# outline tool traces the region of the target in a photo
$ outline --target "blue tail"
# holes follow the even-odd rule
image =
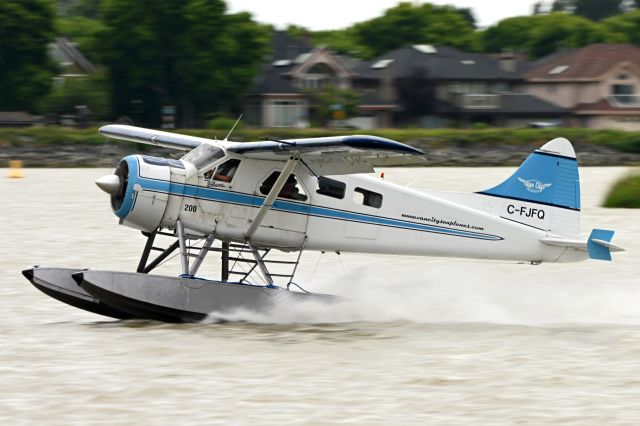
[[[574,150],[570,142],[563,138],[558,138],[549,142],[539,149],[533,152],[522,164],[513,175],[499,185],[481,192],[482,194],[580,211],[580,188],[578,166]]]

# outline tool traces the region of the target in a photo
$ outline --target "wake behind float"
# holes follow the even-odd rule
[[[106,125],[99,130],[105,136],[188,151],[180,160],[134,155],[123,158],[112,175],[100,178],[95,183],[110,195],[111,205],[119,223],[142,231],[147,238],[136,272],[102,271],[37,267],[23,273],[42,292],[75,307],[119,319],[143,318],[172,322],[200,321],[212,312],[226,312],[240,308],[265,311],[274,307],[276,302],[295,303],[312,300],[335,302],[335,297],[301,292],[294,279],[303,250],[472,258],[532,262],[574,262],[590,258],[611,260],[611,252],[623,250],[611,242],[614,231],[594,230],[589,238],[580,238],[580,182],[575,152],[567,139],[556,138],[533,152],[509,179],[488,190],[471,193],[435,191],[420,192],[361,174],[372,172],[374,166],[418,164],[424,160],[424,152],[389,139],[361,135],[238,143],[213,140],[122,125]],[[204,259],[212,250],[221,254],[221,280],[204,280],[197,277]],[[176,252],[180,259],[180,272],[173,277],[148,274]],[[158,236],[171,239],[163,246],[156,244]],[[277,252],[290,254],[288,260],[271,256]]]

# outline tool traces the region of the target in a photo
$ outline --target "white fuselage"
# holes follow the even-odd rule
[[[249,240],[257,245],[280,248],[284,250],[317,250],[492,259],[538,262],[578,261],[586,258],[584,253],[564,247],[549,246],[539,241],[549,232],[504,217],[504,210],[527,209],[527,204],[475,193],[426,193],[399,186],[380,178],[364,175],[329,176],[345,185],[343,198],[318,193],[318,179],[301,163],[293,172],[307,200],[278,198]],[[135,217],[152,217],[151,210],[162,211],[159,226],[173,229],[178,218],[190,233],[202,235],[212,233],[220,240],[245,241],[247,230],[266,197],[259,187],[271,173],[282,168],[283,163],[243,158],[231,182],[218,181],[189,169],[188,163],[185,169],[148,165],[139,157],[138,177],[134,177],[135,202],[130,215],[123,223],[145,229],[135,222]],[[381,195],[382,199],[368,205],[362,191]],[[553,213],[551,208],[545,213],[548,218]]]

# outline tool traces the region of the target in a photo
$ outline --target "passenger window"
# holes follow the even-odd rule
[[[216,168],[209,171],[204,174],[205,179],[209,181],[213,180],[218,181],[227,182],[227,183],[231,182],[240,164],[240,160],[236,159],[230,159],[220,165]]]
[[[307,197],[302,187],[299,183],[294,175],[290,174],[279,194],[278,197],[291,199],[295,200],[306,201]],[[280,174],[280,172],[273,172],[262,184],[260,187],[260,192],[265,195],[269,193]]]
[[[358,187],[354,189],[353,199],[355,203],[376,208],[380,208],[382,204],[382,194],[381,194]]]
[[[328,178],[319,175],[318,180],[318,188],[315,193],[339,199],[343,199],[345,194],[346,184],[340,181]]]

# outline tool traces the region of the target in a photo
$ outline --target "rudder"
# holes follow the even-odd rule
[[[496,186],[480,193],[486,195],[505,199],[500,214],[503,218],[564,236],[574,236],[579,233],[580,189],[578,166],[575,152],[570,142],[564,138],[556,138],[534,151],[508,179]]]

